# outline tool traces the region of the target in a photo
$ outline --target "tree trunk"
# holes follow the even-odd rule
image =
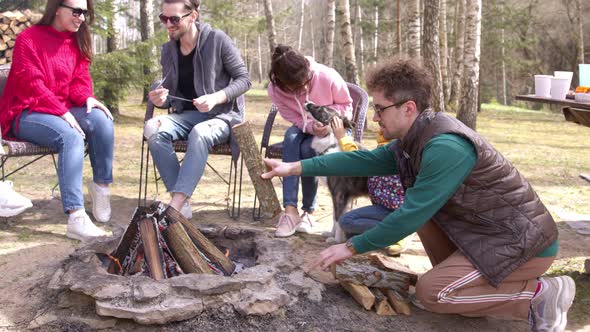
[[[500,32],[501,34],[501,101],[503,105],[507,105],[507,96],[506,75],[505,46],[505,42],[504,15],[505,5],[504,1],[501,1],[501,13],[502,27]]]
[[[362,23],[362,8],[357,1],[356,10],[356,24],[358,29],[357,44],[358,47],[356,48],[357,54],[357,59],[359,71],[359,77],[364,77],[364,70],[365,72],[364,63],[364,37]]]
[[[464,74],[461,92],[461,102],[457,114],[457,118],[470,128],[476,131],[476,122],[479,99],[479,72],[480,50],[481,26],[481,9],[482,0],[467,0],[466,15],[465,40],[465,59]]]
[[[455,46],[454,68],[449,101],[449,105],[452,105],[456,109],[462,81],[464,62],[463,64],[464,50],[465,20],[465,0],[457,0],[458,9],[456,13]]]
[[[335,34],[335,25],[336,17],[335,19],[336,5],[335,0],[327,0],[326,25],[326,44],[324,50],[324,57],[325,65],[329,67],[333,67],[334,40]]]
[[[302,43],[302,38],[304,26],[304,20],[305,4],[305,0],[301,0],[301,7],[300,22],[299,27],[298,46],[298,50],[301,51]]]
[[[439,21],[439,30],[440,54],[441,74],[445,104],[448,100],[449,94],[448,71],[448,58],[447,25],[447,0],[440,0]]]
[[[270,51],[269,55],[269,59],[271,57],[273,52],[277,45],[276,40],[276,34],[274,18],[272,6],[272,0],[263,0],[265,12],[266,24]]]
[[[315,36],[314,25],[313,18],[314,20],[313,14],[313,10],[310,10],[309,20],[309,24],[311,33],[311,52],[312,56],[315,60],[316,57],[315,50]]]
[[[439,23],[439,0],[425,0],[424,5],[424,23],[423,27],[424,31],[422,48],[423,52],[423,59],[425,67],[429,70],[433,77],[432,94],[432,107],[435,112],[444,112],[445,110],[444,96],[442,83],[442,79],[440,67],[440,57],[438,33]]]
[[[397,11],[396,30],[397,34],[396,35],[397,39],[396,40],[397,50],[398,54],[402,54],[402,43],[401,22],[401,9],[400,0],[397,0]]]
[[[355,49],[352,36],[352,32],[350,14],[350,5],[349,0],[339,0],[339,8],[342,13],[341,32],[343,44],[343,48],[345,64],[346,68],[346,79],[347,81],[358,85],[359,83],[355,54]]]
[[[140,32],[142,41],[146,41],[154,37],[154,33],[153,10],[154,6],[153,0],[140,0]],[[149,77],[155,68],[157,63],[154,61],[156,57],[156,51],[155,47],[151,47],[149,51],[149,59],[152,60],[149,65],[144,65],[143,68],[144,77]],[[150,84],[146,83],[143,88],[143,97],[142,102],[146,103],[148,99],[148,95]]]
[[[576,0],[577,21],[578,39],[578,63],[582,64],[585,63],[584,43],[583,24],[583,11],[582,0]]]
[[[410,20],[408,30],[408,55],[413,58],[419,58],[421,55],[421,44],[420,11],[420,0],[412,0],[410,3],[411,6],[410,11]]]
[[[378,6],[374,6],[374,22],[373,43],[373,61],[374,65],[377,61],[378,57],[378,47],[379,27],[379,10]]]

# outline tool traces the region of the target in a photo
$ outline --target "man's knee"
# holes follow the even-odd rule
[[[433,312],[442,312],[440,309],[440,304],[438,300],[438,294],[441,290],[436,287],[436,276],[432,274],[427,272],[421,277],[419,279],[416,285],[416,297],[425,308],[427,310]]]

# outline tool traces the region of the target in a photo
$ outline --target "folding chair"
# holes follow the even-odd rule
[[[223,155],[230,156],[230,169],[228,178],[223,177],[208,161],[207,164],[210,169],[214,171],[216,175],[228,185],[227,196],[227,207],[229,216],[234,219],[238,219],[240,215],[243,167],[243,159],[240,153],[234,160],[229,142],[217,145],[213,146],[209,154],[212,155]],[[142,143],[138,200],[138,207],[147,207],[147,195],[149,162],[150,160],[149,150],[144,136]],[[187,149],[187,140],[173,141],[174,149],[176,153],[186,153]],[[146,113],[144,120],[147,121],[153,117],[154,107],[152,103],[148,102]],[[234,106],[245,110],[245,98],[243,94],[234,101]],[[153,165],[154,174],[156,189],[156,193],[158,193],[158,182],[160,179],[157,175],[157,171],[155,165]]]

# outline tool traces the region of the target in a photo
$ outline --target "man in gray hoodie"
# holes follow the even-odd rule
[[[159,108],[169,108],[173,111],[167,115],[157,116],[146,122],[144,133],[155,164],[168,191],[172,197],[169,205],[182,212],[189,220],[192,216],[191,208],[188,201],[196,187],[204,171],[210,148],[215,145],[229,141],[232,126],[242,121],[245,103],[237,101],[250,88],[251,84],[245,64],[233,42],[223,31],[212,29],[210,25],[199,22],[199,12],[200,0],[164,0],[159,18],[167,29],[170,40],[162,46],[161,59],[163,78],[153,88],[149,95],[149,101]],[[181,166],[171,143],[176,140],[188,140],[187,152]],[[232,150],[237,152],[236,145],[232,143]]]

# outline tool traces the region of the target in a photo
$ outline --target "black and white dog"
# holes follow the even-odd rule
[[[358,177],[328,176],[327,181],[328,186],[333,202],[333,225],[332,230],[328,235],[328,242],[342,243],[346,241],[346,236],[340,227],[338,222],[340,218],[347,210],[352,199],[368,195],[367,181],[368,177]],[[329,125],[334,117],[341,117],[345,128],[350,129],[354,129],[354,124],[348,119],[343,117],[335,110],[326,106],[318,106],[308,101],[305,105],[306,110],[318,121],[325,125]],[[314,136],[311,146],[318,155],[328,154],[341,151],[337,140],[330,127],[330,132],[327,136],[323,137]]]

